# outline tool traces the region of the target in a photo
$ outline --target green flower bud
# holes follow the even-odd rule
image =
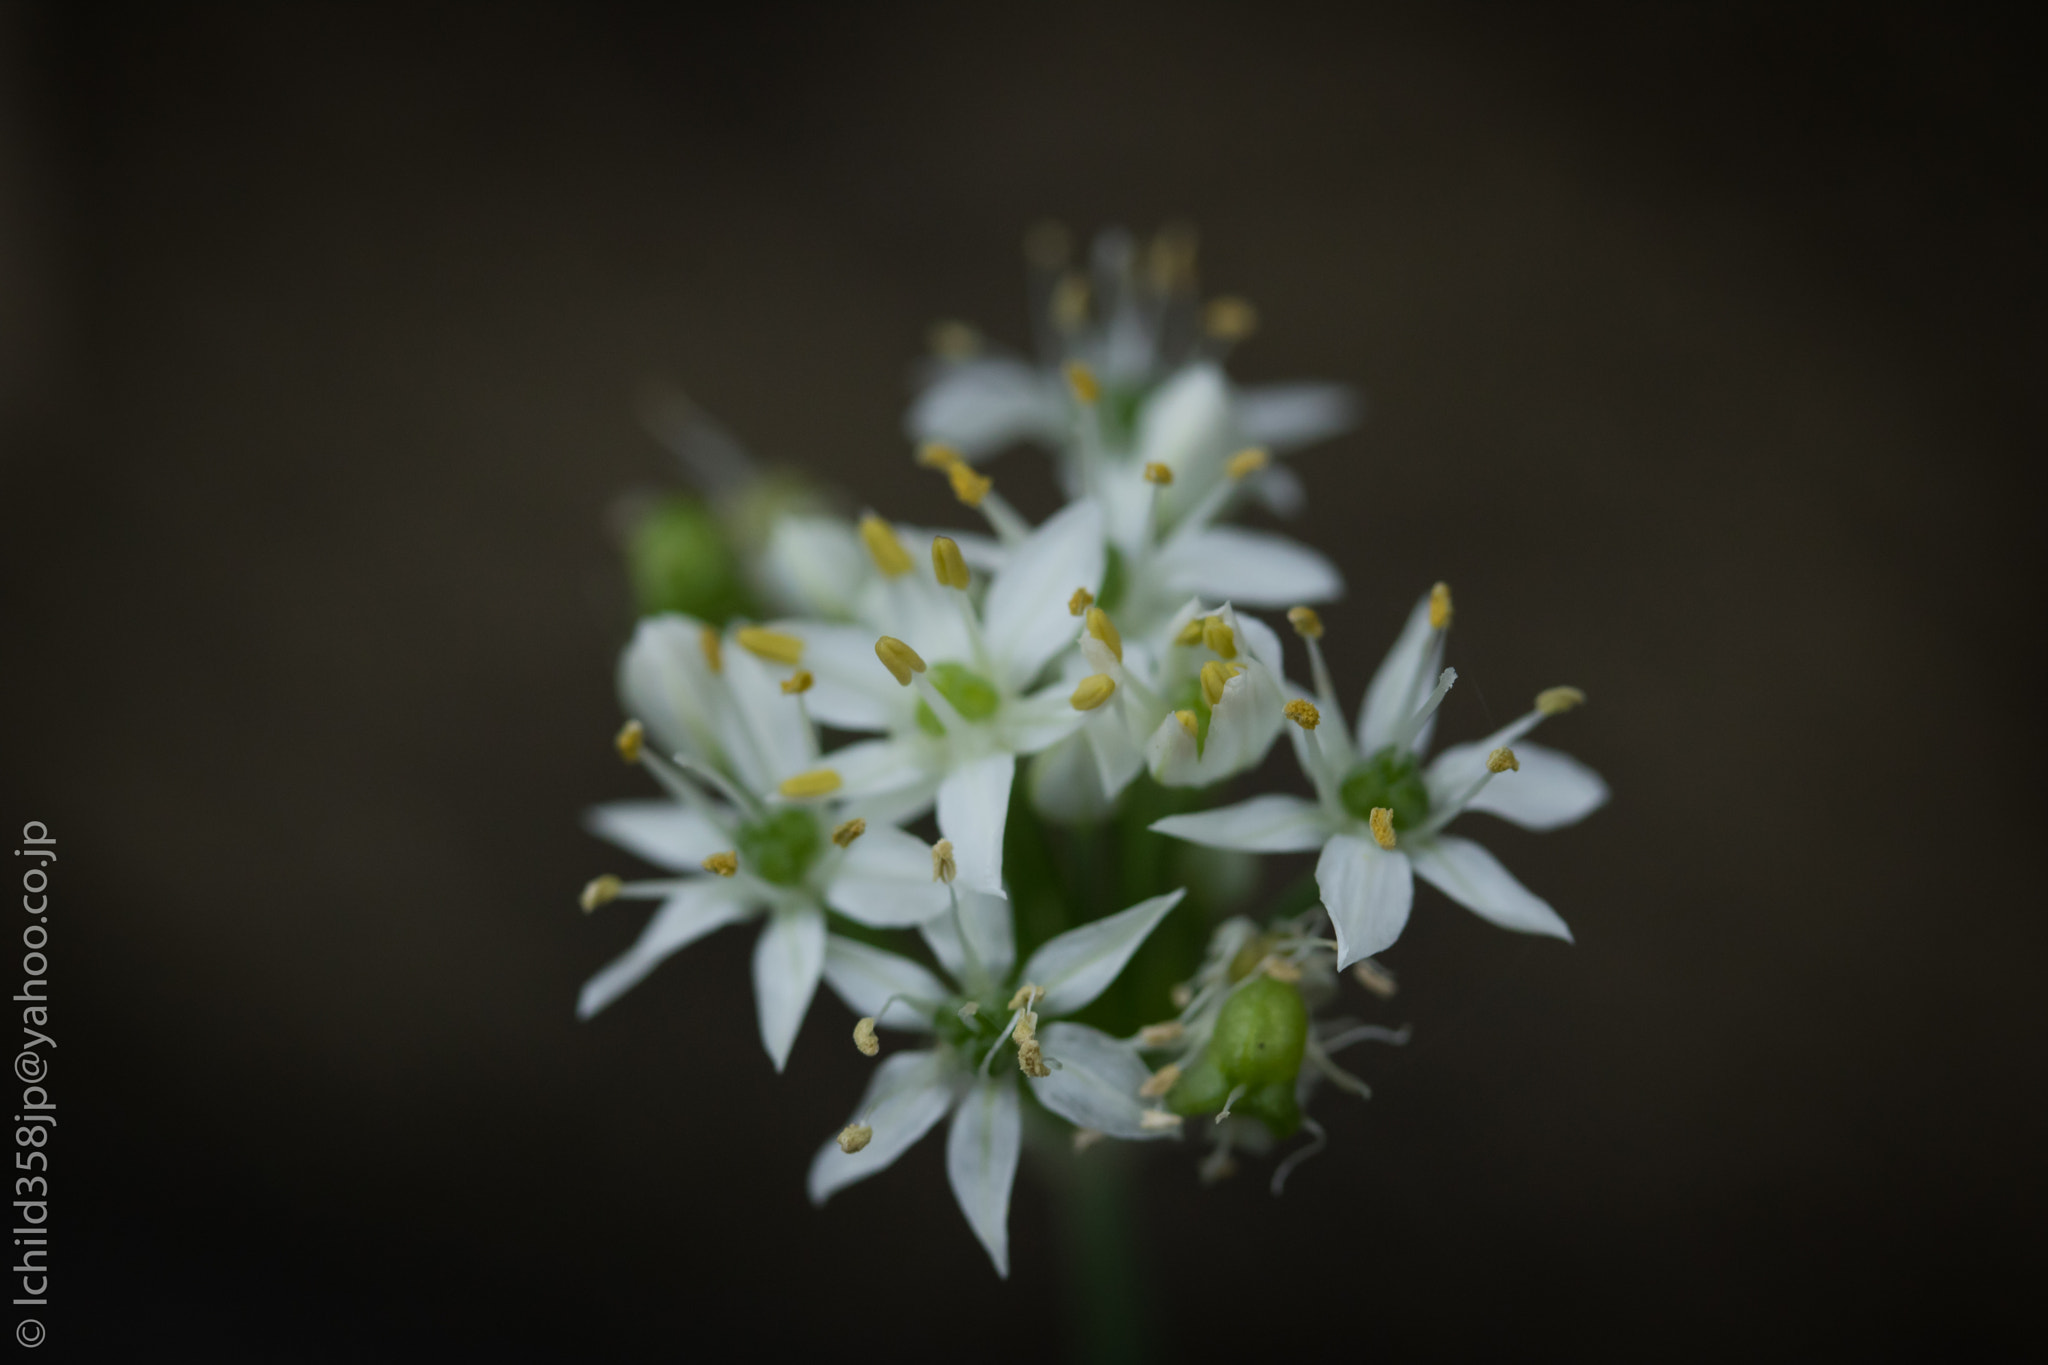
[[[739,563],[720,521],[701,500],[678,494],[661,500],[634,525],[627,538],[626,559],[639,612],[645,616],[675,610],[715,624],[722,624],[747,609],[747,595]]]

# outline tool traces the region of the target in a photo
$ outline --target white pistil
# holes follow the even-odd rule
[[[1224,1105],[1215,1117],[1214,1122],[1220,1124],[1231,1115],[1234,1104],[1246,1094],[1249,1087],[1241,1082],[1231,1090],[1227,1096]]]
[[[1457,676],[1454,668],[1444,668],[1436,685],[1415,712],[1405,723],[1393,740],[1393,748],[1404,753],[1440,705],[1455,683]]]

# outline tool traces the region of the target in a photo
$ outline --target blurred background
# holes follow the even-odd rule
[[[863,1358],[1069,1356],[1082,1337],[1055,1211],[1028,1162],[1013,1205],[1014,1278],[997,1282],[951,1201],[937,1143],[815,1212],[801,1173],[863,1084],[841,1007],[822,998],[780,1079],[754,1039],[744,932],[700,944],[587,1026],[571,1016],[577,986],[637,932],[638,914],[579,915],[577,888],[619,860],[578,828],[584,806],[644,789],[612,756],[612,668],[631,610],[607,516],[622,494],[682,483],[633,410],[644,384],[680,385],[752,448],[913,521],[954,521],[942,482],[911,467],[900,419],[928,324],[952,316],[1026,343],[1019,240],[1030,221],[1201,227],[1205,285],[1253,299],[1265,326],[1232,363],[1241,379],[1342,379],[1368,396],[1363,428],[1298,460],[1314,497],[1294,533],[1335,553],[1353,586],[1328,641],[1347,692],[1360,688],[1417,591],[1448,578],[1460,604],[1446,736],[1476,735],[1543,685],[1576,683],[1594,704],[1546,734],[1610,778],[1614,804],[1572,831],[1483,837],[1575,926],[1575,948],[1498,933],[1425,891],[1393,965],[1414,1044],[1365,1059],[1375,1101],[1320,1100],[1334,1145],[1274,1200],[1259,1168],[1208,1191],[1174,1150],[1140,1160],[1138,1303],[1158,1358],[1333,1346],[1405,1359],[1560,1350],[1628,1357],[1987,1347],[2016,1332],[2041,1206],[2042,739],[2040,86],[2017,33],[1943,7],[1581,4],[1543,6],[682,8],[10,5],[0,11],[0,589],[6,605],[5,818],[56,832],[52,1345],[296,1359],[713,1356],[753,1348]]]

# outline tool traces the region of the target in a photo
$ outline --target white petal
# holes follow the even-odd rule
[[[1037,1010],[1048,1015],[1067,1015],[1084,1008],[1106,989],[1157,924],[1185,896],[1185,888],[1148,899],[1114,915],[1071,929],[1044,944],[1034,952],[1019,975],[1020,983],[1034,983],[1047,991]]]
[[[1329,840],[1318,863],[1316,875],[1321,897],[1337,931],[1339,970],[1388,948],[1398,939],[1409,917],[1414,887],[1408,859],[1401,850],[1383,851],[1372,840],[1352,835],[1336,835]]]
[[[872,573],[869,560],[852,525],[837,517],[788,515],[778,517],[769,533],[766,548],[756,561],[755,574],[764,593],[781,614],[842,619],[852,614],[856,592]]]
[[[913,439],[944,441],[970,457],[992,453],[1022,439],[1038,439],[1055,445],[1063,438],[1066,415],[1065,402],[1035,367],[1014,359],[1000,357],[965,360],[948,365],[914,402],[905,422]]]
[[[799,697],[782,692],[780,682],[795,672],[792,667],[768,664],[743,648],[727,648],[724,660],[724,675],[743,734],[727,736],[727,746],[744,781],[756,792],[769,791],[785,777],[814,768],[818,750],[814,728]],[[789,633],[792,623],[776,622],[774,628]]]
[[[1114,698],[1108,706],[1100,709],[1084,721],[1081,732],[1095,760],[1102,789],[1112,799],[1120,794],[1145,767],[1145,753],[1140,743],[1131,735],[1126,713],[1127,703],[1121,698]]]
[[[922,934],[940,963],[951,976],[977,993],[1007,979],[1015,957],[1015,946],[1012,908],[1007,898],[970,891],[958,892],[958,911],[939,915],[919,926]]]
[[[1016,761],[1012,754],[1000,753],[975,760],[956,769],[941,782],[936,799],[937,823],[942,836],[953,843],[960,887],[1003,896],[1002,850],[1010,792]]]
[[[1174,472],[1175,491],[1186,505],[1221,476],[1223,464],[1231,452],[1235,437],[1228,386],[1217,366],[1204,363],[1185,367],[1163,383],[1146,402],[1140,414],[1135,464],[1162,463]]]
[[[1284,723],[1284,700],[1271,674],[1253,660],[1226,683],[1222,696],[1211,708],[1209,726],[1199,752],[1172,715],[1162,722],[1147,747],[1154,779],[1169,786],[1209,786],[1261,763]]]
[[[946,1114],[955,1096],[950,1058],[940,1051],[898,1052],[881,1061],[853,1118],[874,1130],[869,1146],[851,1155],[841,1150],[835,1138],[825,1142],[811,1164],[807,1185],[812,1203],[821,1204],[836,1191],[887,1168]]]
[[[1171,1135],[1167,1132],[1142,1127],[1143,1108],[1137,1091],[1149,1078],[1150,1072],[1133,1048],[1091,1027],[1056,1021],[1045,1025],[1038,1033],[1047,1059],[1057,1063],[1050,1075],[1029,1081],[1034,1095],[1047,1109],[1076,1125],[1126,1140],[1147,1140]]]
[[[1319,552],[1277,533],[1230,526],[1214,526],[1177,535],[1153,563],[1161,584],[1177,592],[1192,592],[1219,599],[1229,598],[1241,606],[1273,608],[1331,600],[1343,594],[1343,579],[1333,563]]]
[[[1278,517],[1289,519],[1299,516],[1307,505],[1307,492],[1298,474],[1288,466],[1275,464],[1248,479],[1247,486],[1258,502]]]
[[[1214,847],[1256,852],[1302,852],[1321,848],[1330,836],[1329,823],[1317,803],[1290,795],[1268,793],[1235,805],[1196,813],[1168,816],[1151,824],[1151,829],[1164,835]]]
[[[614,801],[592,808],[584,819],[588,831],[658,866],[677,871],[699,872],[704,858],[733,846],[732,834],[672,799]]]
[[[1251,656],[1268,669],[1276,679],[1285,677],[1284,658],[1281,642],[1275,632],[1259,618],[1238,612],[1232,604],[1226,602],[1220,612]]]
[[[745,888],[723,878],[701,877],[692,879],[662,904],[630,949],[591,978],[579,993],[578,1018],[588,1019],[634,985],[670,955],[720,927],[748,917],[754,911]]]
[[[926,743],[923,736],[864,740],[831,750],[821,762],[841,776],[840,799],[873,823],[877,818],[870,812],[875,798],[888,796],[887,808],[921,814],[935,796],[940,774],[931,764],[932,758],[944,756],[943,746]],[[912,817],[891,817],[891,823]]]
[[[911,927],[947,910],[950,902],[946,887],[932,879],[932,853],[927,843],[898,829],[873,824],[845,851],[831,876],[824,896],[831,907],[862,923],[878,928]]]
[[[1007,1214],[1020,1148],[1021,1125],[1016,1084],[1009,1074],[978,1080],[961,1099],[952,1122],[947,1143],[947,1170],[950,1183],[962,1211],[975,1234],[989,1254],[999,1275],[1008,1278]]]
[[[1436,683],[1442,656],[1442,633],[1431,628],[1429,599],[1426,593],[1413,609],[1403,629],[1371,681],[1362,706],[1357,734],[1360,753],[1367,758],[1389,743],[1414,714]]]
[[[883,1025],[929,1033],[933,1026],[927,1011],[942,1004],[952,994],[938,978],[917,963],[890,952],[832,934],[827,941],[823,971],[823,980],[856,1015],[873,1017]],[[886,1005],[892,996],[906,997]]]
[[[781,1072],[820,979],[824,958],[826,933],[824,915],[813,907],[771,913],[756,946],[752,965],[759,1025],[763,1043],[777,1071]]]
[[[1419,842],[1411,854],[1416,873],[1456,901],[1498,926],[1522,932],[1544,934],[1572,942],[1570,930],[1549,904],[1526,889],[1486,849],[1469,840],[1445,835]]]
[[[1327,383],[1300,382],[1239,388],[1234,396],[1235,416],[1245,441],[1279,451],[1297,448],[1347,431],[1357,422],[1359,406],[1355,393],[1345,385]]]
[[[1032,682],[1047,662],[1073,639],[1074,623],[1067,604],[1077,586],[1100,591],[1105,559],[1102,513],[1094,501],[1082,500],[1070,504],[1041,525],[1016,549],[991,582],[983,610],[987,644],[1005,669],[1007,686],[1019,690]]]
[[[620,658],[617,681],[622,707],[629,718],[640,720],[660,752],[685,753],[701,761],[719,755],[717,699],[722,696],[722,685],[710,669],[703,652],[704,623],[677,613],[642,619]]]
[[[1013,701],[1005,706],[1001,718],[1003,742],[1017,754],[1033,754],[1048,748],[1074,733],[1084,721],[1085,713],[1077,712],[1071,705],[1072,682],[1056,682],[1038,692]]]
[[[1606,783],[1584,763],[1559,751],[1532,743],[1513,747],[1521,769],[1498,774],[1482,788],[1466,809],[1491,813],[1529,829],[1548,830],[1575,823],[1605,803],[1610,793]],[[1493,746],[1484,743],[1446,748],[1430,766],[1431,797],[1436,798],[1440,779],[1447,791],[1460,790],[1478,777]]]
[[[814,685],[803,700],[817,722],[848,731],[886,730],[895,727],[911,704],[874,652],[879,634],[867,627],[808,623],[795,629],[804,644],[802,665],[814,674]]]
[[[1093,750],[1079,730],[1035,756],[1025,776],[1034,809],[1045,818],[1061,824],[1086,824],[1107,817],[1114,802],[1104,790]]]

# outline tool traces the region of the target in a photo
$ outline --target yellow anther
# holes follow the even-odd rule
[[[739,861],[736,853],[732,851],[724,851],[710,855],[703,860],[701,865],[704,869],[721,877],[729,878],[735,875],[739,867]]]
[[[1537,695],[1535,708],[1545,716],[1562,714],[1584,703],[1587,695],[1576,687],[1560,686],[1547,689]]]
[[[1396,994],[1397,984],[1393,974],[1375,961],[1368,959],[1355,964],[1351,972],[1360,985],[1382,999],[1390,999]]]
[[[964,1022],[969,1021],[977,1015],[979,1007],[977,1002],[971,1000],[962,1004],[957,1012],[959,1018]]]
[[[1261,966],[1266,974],[1276,980],[1290,984],[1298,982],[1302,978],[1303,970],[1298,964],[1278,956],[1268,956],[1262,961]]]
[[[1080,361],[1068,361],[1064,368],[1065,377],[1076,400],[1086,406],[1094,406],[1100,400],[1100,384],[1091,369]]]
[[[1221,662],[1212,660],[1204,664],[1200,671],[1200,681],[1204,697],[1212,708],[1223,699],[1227,682],[1240,671]]]
[[[1451,594],[1447,584],[1439,581],[1431,588],[1429,596],[1429,622],[1432,630],[1444,630],[1451,622],[1453,611]]]
[[[1270,456],[1263,447],[1249,447],[1230,457],[1226,465],[1226,473],[1231,480],[1240,481],[1267,468],[1270,463]]]
[[[867,828],[865,818],[855,817],[837,825],[831,835],[832,842],[842,849],[847,848],[864,834]]]
[[[880,1049],[876,1029],[876,1020],[872,1017],[863,1017],[857,1021],[853,1034],[853,1041],[858,1051],[864,1056],[873,1057],[877,1055]]]
[[[1324,629],[1318,613],[1312,608],[1305,606],[1296,606],[1288,610],[1287,618],[1297,635],[1305,639],[1319,639],[1323,637]]]
[[[1209,301],[1204,311],[1204,328],[1208,335],[1219,340],[1235,342],[1245,339],[1256,330],[1258,321],[1256,308],[1247,301],[1233,296],[1220,296]]]
[[[915,650],[900,640],[886,635],[878,639],[875,649],[878,658],[902,686],[910,686],[912,675],[925,672],[927,665]]]
[[[787,633],[756,626],[741,627],[735,635],[736,642],[751,653],[772,662],[794,666],[801,661],[803,646],[801,638]]]
[[[628,720],[615,736],[615,747],[621,759],[628,764],[637,764],[642,756],[645,739],[644,726],[638,720]]]
[[[1369,826],[1373,838],[1381,849],[1392,850],[1396,845],[1396,837],[1393,825],[1393,813],[1390,808],[1376,807],[1370,811]]]
[[[1069,614],[1077,617],[1082,615],[1095,601],[1094,595],[1085,587],[1078,587],[1071,596],[1068,603]]]
[[[1028,1038],[1018,1045],[1018,1058],[1020,1069],[1026,1075],[1034,1079],[1043,1078],[1051,1074],[1049,1066],[1045,1063],[1040,1042],[1034,1038]]]
[[[1141,1113],[1140,1123],[1141,1129],[1148,1131],[1161,1131],[1181,1128],[1183,1120],[1181,1116],[1162,1110],[1146,1110]]]
[[[959,501],[970,508],[977,508],[993,487],[993,479],[978,473],[963,460],[948,466],[947,471],[952,490]]]
[[[918,464],[927,468],[946,470],[964,461],[959,451],[953,447],[939,442],[925,442],[918,448],[915,457]]]
[[[942,838],[933,845],[931,851],[933,872],[932,881],[951,884],[957,876],[957,863],[954,852],[954,846],[950,840]]]
[[[1012,1039],[1020,1046],[1034,1039],[1038,1015],[1028,1010],[1023,1012],[1012,1030]]]
[[[1174,717],[1186,734],[1191,738],[1199,738],[1198,718],[1194,710],[1182,709],[1174,711]]]
[[[1097,606],[1090,606],[1085,613],[1085,628],[1089,635],[1106,645],[1120,663],[1123,659],[1123,648],[1120,634],[1108,614]]]
[[[623,882],[616,875],[604,874],[590,881],[583,889],[580,896],[580,904],[583,911],[589,913],[617,898],[623,887]]]
[[[1519,771],[1521,765],[1511,749],[1504,747],[1493,749],[1488,756],[1486,765],[1489,772],[1495,774],[1510,771]]]
[[[1084,1152],[1105,1139],[1106,1134],[1099,1130],[1088,1128],[1077,1128],[1072,1135],[1072,1150],[1077,1154]]]
[[[699,634],[699,645],[707,665],[714,674],[722,673],[722,640],[719,632],[714,628],[707,625],[701,628]]]
[[[1142,1047],[1154,1048],[1167,1046],[1179,1040],[1185,1032],[1185,1026],[1176,1019],[1145,1026],[1139,1030],[1139,1041]]]
[[[1294,722],[1306,731],[1314,731],[1320,723],[1319,709],[1313,704],[1305,699],[1297,699],[1287,703],[1283,708],[1285,718]]]
[[[781,692],[788,695],[798,695],[807,691],[814,685],[814,675],[808,670],[799,669],[789,678],[780,683]]]
[[[1096,674],[1085,678],[1078,684],[1071,696],[1071,705],[1078,711],[1090,711],[1099,707],[1108,701],[1116,690],[1115,680],[1105,674]]]
[[[1182,647],[1198,647],[1203,641],[1204,618],[1196,617],[1184,625],[1176,635],[1175,644]]]
[[[1138,1093],[1140,1097],[1150,1099],[1163,1097],[1170,1091],[1180,1078],[1183,1069],[1177,1064],[1169,1063],[1152,1074],[1139,1088]]]
[[[783,797],[794,800],[813,799],[831,794],[842,786],[842,779],[839,773],[831,769],[816,769],[795,775],[782,781],[777,788]]]
[[[838,1135],[837,1139],[840,1150],[849,1155],[857,1153],[867,1147],[873,1136],[873,1128],[864,1124],[848,1124]]]
[[[877,515],[870,514],[862,518],[859,524],[859,535],[877,569],[887,577],[898,577],[911,571],[913,563],[910,555],[900,542],[889,523]]]
[[[1169,485],[1173,482],[1174,474],[1170,466],[1159,462],[1147,462],[1143,472],[1145,480],[1150,483],[1162,486]]]
[[[1193,987],[1186,983],[1178,983],[1171,988],[1170,999],[1176,1009],[1184,1010],[1192,1003],[1194,995]]]
[[[1010,1010],[1029,1009],[1046,995],[1045,988],[1032,983],[1024,983],[1014,992],[1006,1007]]]
[[[959,360],[969,358],[981,351],[982,341],[980,333],[972,325],[956,320],[942,320],[929,327],[927,334],[928,345],[934,355],[944,360]]]
[[[1202,642],[1222,659],[1229,660],[1237,657],[1234,633],[1230,625],[1218,615],[1202,619]]]
[[[1062,332],[1076,332],[1085,325],[1089,308],[1090,291],[1087,278],[1078,272],[1070,271],[1065,273],[1055,287],[1050,303],[1050,311],[1055,327]]]
[[[947,536],[936,536],[932,546],[932,560],[935,576],[942,586],[964,590],[970,585],[971,577],[957,542]]]

